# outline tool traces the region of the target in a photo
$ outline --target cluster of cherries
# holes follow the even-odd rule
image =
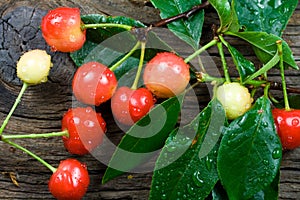
[[[101,114],[93,109],[92,106],[99,106],[105,102],[111,100],[111,108],[114,118],[123,125],[128,126],[132,125],[146,115],[154,106],[157,98],[168,98],[178,94],[184,91],[190,79],[189,65],[185,63],[182,58],[170,52],[158,53],[151,61],[146,64],[143,75],[144,87],[139,88],[123,86],[118,86],[118,81],[113,71],[109,68],[101,63],[94,61],[88,62],[79,67],[74,75],[72,85],[73,93],[77,100],[87,105],[86,107],[78,107],[69,109],[64,115],[62,121],[62,131],[67,131],[66,135],[62,137],[66,149],[72,154],[83,155],[89,153],[102,143],[104,135],[106,131],[106,123]],[[72,52],[80,49],[84,44],[86,40],[86,31],[80,17],[80,11],[76,8],[61,7],[50,11],[43,17],[41,27],[42,33],[45,40],[52,50],[64,52]],[[75,159],[61,162],[60,166],[52,176],[49,183],[49,189],[56,199],[79,199],[83,196],[87,189],[89,182],[87,170],[83,167],[80,171],[73,172],[78,165],[83,166]],[[72,181],[76,178],[76,182]]]
[[[144,69],[143,76],[144,87],[136,88],[137,87],[118,86],[118,81],[112,69],[98,62],[94,61],[88,62],[79,67],[74,75],[72,85],[73,93],[77,100],[85,104],[87,107],[77,107],[69,109],[64,115],[62,121],[62,137],[65,148],[72,154],[81,155],[85,155],[92,151],[103,142],[103,138],[106,131],[106,123],[101,114],[93,109],[93,106],[98,106],[110,100],[111,102],[111,108],[114,118],[120,123],[127,126],[131,126],[143,117],[154,107],[157,98],[170,98],[183,92],[186,88],[190,80],[190,75],[189,66],[182,58],[171,52],[163,52],[156,55],[147,63]],[[61,7],[50,11],[43,17],[41,25],[42,33],[45,40],[52,50],[64,52],[73,52],[80,49],[84,44],[86,40],[86,28],[81,20],[80,12],[78,8],[73,8]],[[49,181],[49,189],[53,196],[58,199],[81,199],[86,192],[90,181],[86,165],[81,163],[75,159],[66,159],[60,163],[57,169],[51,170],[54,172]],[[222,104],[226,112],[228,119],[232,120],[242,115],[251,107],[252,99],[247,88],[239,83],[234,82],[232,83],[226,83],[218,87],[215,94]],[[49,56],[44,51],[36,50],[33,55],[24,54],[19,61],[18,73],[18,77],[28,84],[35,84],[46,81],[51,66]],[[289,149],[299,147],[300,135],[299,131],[300,123],[300,116],[298,112],[275,109],[273,112],[278,133],[282,139],[283,147]],[[35,62],[37,66],[41,66],[42,58],[47,61],[47,72],[38,69],[30,70],[24,68],[28,67],[33,67]],[[45,67],[40,67],[40,69],[45,69]]]

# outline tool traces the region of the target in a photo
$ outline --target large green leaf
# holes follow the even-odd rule
[[[184,94],[171,98],[154,107],[148,114],[129,129],[120,142],[117,147],[110,161],[103,178],[102,181],[104,183],[118,176],[123,174],[124,172],[128,172],[142,163],[147,160],[154,156],[157,152],[164,144],[166,139],[176,124],[180,112]]]
[[[235,9],[239,19],[240,25],[244,26],[246,31],[259,31],[264,32],[271,33],[278,36],[281,36],[290,18],[298,4],[298,0],[263,0],[265,1],[257,0],[235,0]]]
[[[276,43],[278,40],[282,40],[284,59],[283,57],[285,65],[289,66],[295,69],[299,69],[294,59],[293,54],[288,44],[281,38],[272,34],[269,34],[265,32],[248,31],[250,32],[226,32],[226,34],[238,37],[246,41],[252,45],[254,47],[260,51],[257,55],[259,58],[263,63],[267,63],[269,60],[273,58],[277,51],[277,47]]]
[[[141,28],[146,27],[144,24],[136,20],[126,17],[123,16],[109,17],[103,15],[97,14],[91,14],[87,15],[83,15],[81,18],[84,24],[95,24],[108,23],[123,24],[128,25],[134,27]],[[111,27],[104,27],[106,28],[87,29],[87,39],[94,42],[99,43],[106,39],[111,37],[111,36],[121,32],[124,32],[125,30],[121,28]]]
[[[220,103],[215,98],[202,112],[198,114],[194,120],[189,124],[172,132],[165,145],[156,163],[155,171],[153,177],[150,195],[150,199],[156,200],[157,199],[205,199],[211,191],[218,180],[218,175],[216,167],[217,151],[219,146],[220,136],[220,129],[224,126],[225,118],[225,113]],[[206,155],[202,156],[200,152],[202,148],[207,148],[203,146],[204,142],[210,142],[212,147]],[[208,136],[215,139],[209,140],[204,139]]]
[[[204,19],[204,10],[194,14],[188,19],[181,19],[173,22],[167,25],[170,31],[171,31],[177,36],[195,49],[198,49],[199,44],[201,36]],[[160,15],[162,19],[167,18],[175,16],[189,10],[193,7],[201,3],[201,0],[151,0],[153,5],[160,10]]]
[[[238,50],[231,46],[232,45],[227,44],[227,47],[233,59],[234,63],[236,66],[238,70],[239,74],[241,78],[241,81],[244,81],[246,77],[254,73],[256,69],[255,68],[254,64],[250,61],[245,58]]]
[[[232,122],[225,131],[224,135],[221,142],[218,157],[218,170],[221,181],[230,199],[248,199],[260,191],[265,189],[274,179],[279,169],[282,155],[282,149],[279,137],[276,132],[271,111],[270,101],[265,97],[259,97],[253,107],[246,113]]]
[[[228,0],[208,0],[210,4],[214,7],[218,14],[220,21],[220,27],[218,31],[220,32],[224,32],[228,30],[235,32],[239,30],[239,25],[236,12],[235,11]],[[234,2],[231,3],[234,4]]]

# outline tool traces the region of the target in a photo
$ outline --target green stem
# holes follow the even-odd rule
[[[144,61],[145,49],[146,44],[145,42],[141,42],[141,52],[140,57],[139,64],[135,79],[133,84],[131,88],[132,89],[134,90],[137,89],[139,80],[141,74]]]
[[[99,24],[86,24],[82,25],[82,27],[80,28],[85,29],[94,28],[92,29],[101,28],[121,28],[129,31],[130,30],[134,27],[131,26],[122,24],[108,23],[103,23]]]
[[[224,78],[220,78],[211,76],[209,74],[200,72],[201,73],[199,73],[196,75],[198,82],[215,82],[219,84],[223,83],[225,81]]]
[[[212,40],[208,43],[196,51],[185,59],[184,62],[187,63],[189,62],[196,57],[202,53],[207,49],[217,44],[218,41],[215,39]]]
[[[264,89],[264,95],[267,99],[269,95],[269,91],[270,85],[269,83],[267,84],[266,85]]]
[[[31,156],[37,160],[45,166],[54,173],[56,170],[56,168],[55,168],[48,163],[40,157],[35,154],[27,149],[9,140],[1,140],[4,142],[24,152]]]
[[[23,85],[20,91],[18,96],[15,101],[13,106],[12,107],[10,111],[6,117],[0,129],[0,136],[2,135],[3,131],[5,128],[9,120],[16,108],[19,103],[20,103],[21,99],[22,96],[28,87],[29,85],[27,83],[23,82]]]
[[[226,82],[230,83],[231,82],[230,77],[228,70],[228,69],[224,53],[223,46],[222,42],[218,42],[217,45],[221,59],[222,64],[225,78]]]
[[[2,135],[2,140],[11,139],[28,139],[45,138],[52,137],[67,136],[69,135],[68,130],[63,130],[65,131],[56,132],[46,133],[34,134],[30,134],[14,135]]]
[[[266,72],[276,65],[280,59],[279,54],[279,52],[277,52],[273,58],[261,68],[247,78],[243,83],[243,84],[247,84],[255,78],[263,74],[266,74]]]
[[[288,98],[286,83],[285,78],[284,70],[283,55],[282,42],[283,41],[279,40],[276,42],[279,56],[279,63],[280,71],[282,82],[283,95],[284,97],[285,110],[290,110],[290,108]]]
[[[125,56],[112,66],[110,68],[111,71],[113,71],[117,69],[123,62],[129,58],[140,45],[141,43],[139,40],[135,45]]]

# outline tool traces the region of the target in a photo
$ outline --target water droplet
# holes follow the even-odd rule
[[[279,159],[281,156],[281,150],[278,148],[274,149],[274,151],[272,153],[273,160],[274,159]]]
[[[292,125],[294,126],[298,126],[299,124],[299,119],[297,118],[293,118],[292,121]]]
[[[194,182],[198,187],[202,187],[204,183],[203,178],[202,180],[201,173],[198,171],[196,171],[193,175],[192,179],[193,179]]]
[[[205,159],[206,168],[210,171],[212,168],[213,160],[211,158],[207,157]]]
[[[161,197],[162,200],[167,199],[167,195],[166,194],[162,194]]]
[[[195,188],[189,184],[187,184],[187,189],[190,194],[193,194],[195,190]]]
[[[168,152],[174,152],[176,150],[176,146],[172,145],[167,145],[166,147]]]
[[[267,160],[263,160],[263,164],[266,165],[270,164],[269,163],[269,161]]]
[[[266,122],[262,122],[262,126],[264,127],[268,127],[268,123]]]

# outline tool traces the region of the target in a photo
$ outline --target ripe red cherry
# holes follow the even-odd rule
[[[148,62],[145,68],[143,76],[145,86],[158,98],[168,98],[179,94],[184,91],[190,79],[189,65],[185,63],[183,59],[173,53],[169,52],[162,52],[164,53],[159,53]]]
[[[300,110],[294,109],[287,111],[289,110],[275,108],[272,111],[273,116],[277,132],[280,138],[282,145],[283,149],[294,149],[300,146]]]
[[[68,130],[69,136],[64,136],[62,137],[64,144],[65,148],[72,154],[83,155],[88,153],[94,149],[102,143],[104,135],[106,131],[106,123],[102,117],[100,113],[96,113],[91,107],[84,108],[79,107],[70,109],[64,114],[62,121],[62,130]]]
[[[131,89],[128,87],[123,86],[123,87],[118,88],[111,101],[111,106],[112,112],[116,120],[122,124],[127,125],[132,125],[148,113],[150,109],[154,106],[155,100],[151,92],[145,88],[140,88],[136,90]]]
[[[45,40],[50,47],[55,51],[68,52],[72,52],[80,49],[83,45],[86,40],[86,30],[81,29],[82,22],[81,21],[80,10],[77,8],[60,7],[53,10],[51,10],[43,17],[41,25],[42,34]]]
[[[80,101],[86,104],[99,106],[100,104],[105,102],[111,98],[116,89],[118,83],[115,74],[108,68],[104,65],[100,63],[96,62],[88,62],[77,69],[77,70],[73,78],[72,89],[73,87],[73,92],[76,98]]]
[[[48,184],[48,187],[53,196],[59,200],[80,200],[85,194],[89,186],[90,180],[86,165],[82,164],[78,160],[74,159],[68,159],[61,161],[56,171],[52,175]]]

